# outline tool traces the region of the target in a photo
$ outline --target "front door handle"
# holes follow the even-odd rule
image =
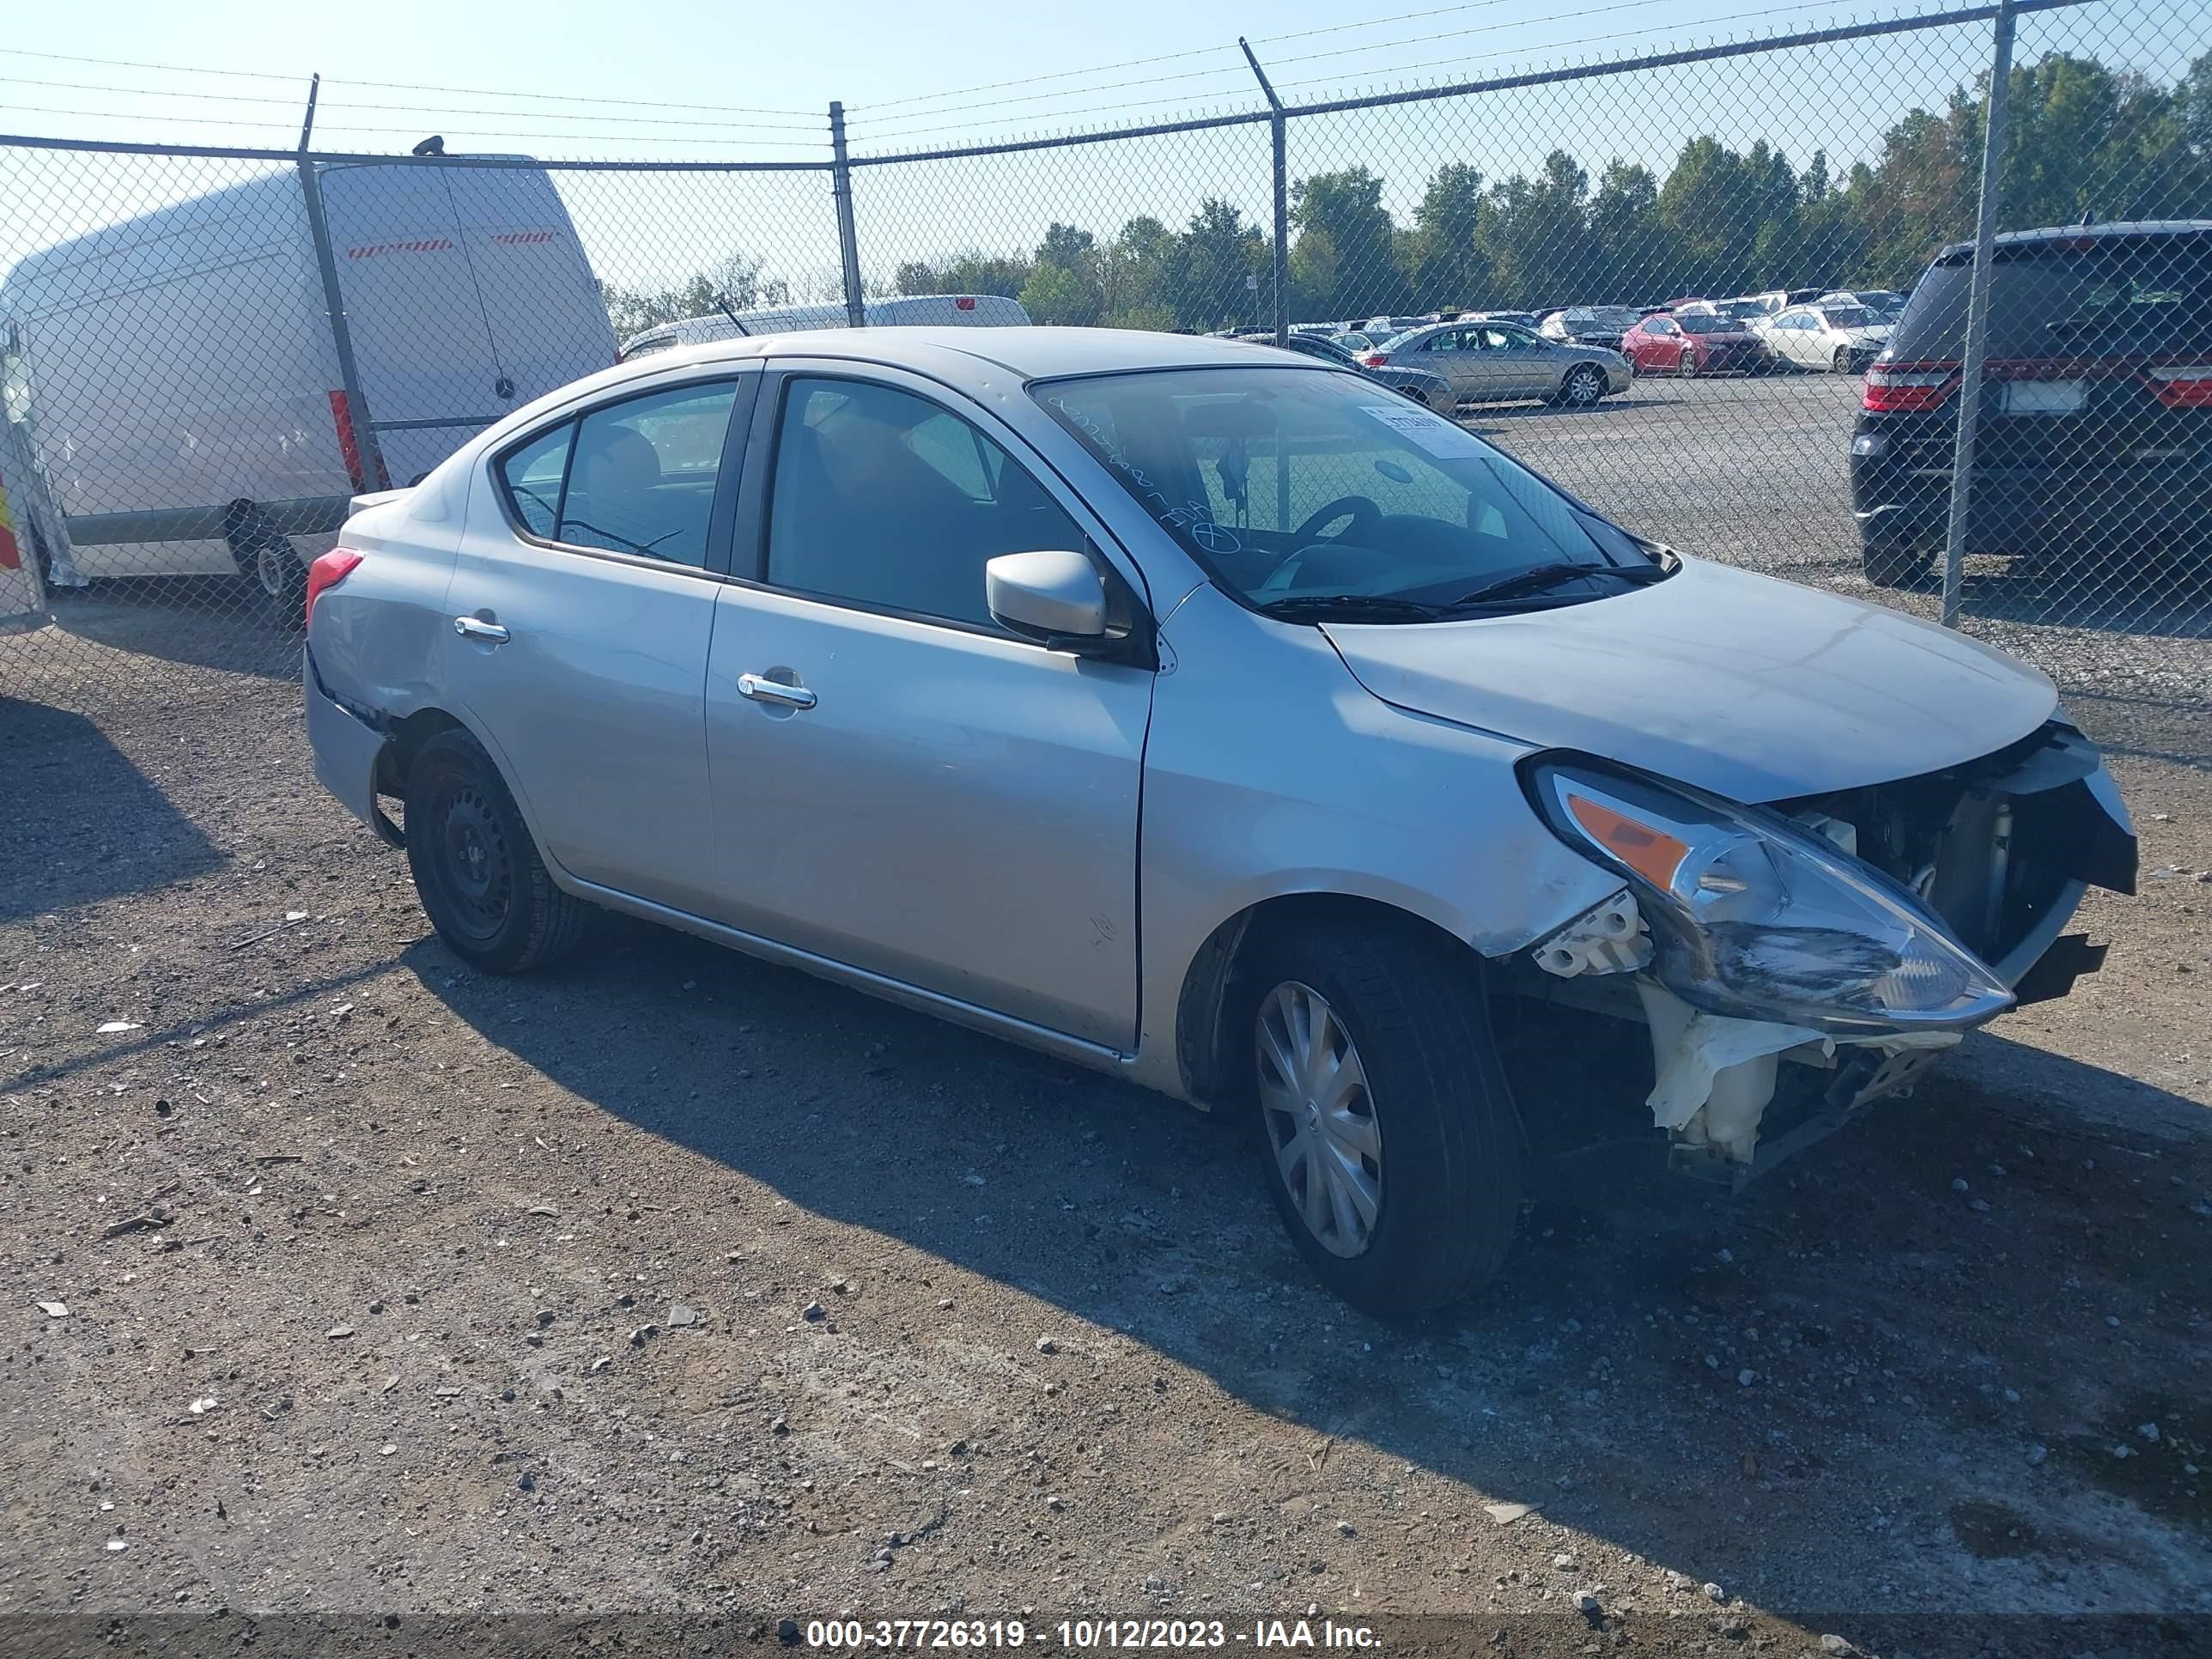
[[[740,696],[752,701],[798,709],[811,708],[817,702],[816,693],[802,685],[792,684],[750,673],[744,673],[738,678],[737,689]]]
[[[508,629],[503,625],[472,616],[462,615],[453,618],[453,630],[461,637],[494,645],[507,642],[511,636]]]

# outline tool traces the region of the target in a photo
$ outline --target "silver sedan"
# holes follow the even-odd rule
[[[1296,1248],[1320,1279],[1362,1308],[1400,1315],[1449,1302],[1498,1270],[1516,1228],[1525,1115],[1490,1023],[1493,1008],[1542,1005],[1524,1027],[1601,1055],[1643,1026],[1652,1056],[1613,1078],[1626,1111],[1641,1094],[1680,1164],[1724,1176],[1771,1166],[1759,1130],[1780,1057],[1826,1069],[1826,1098],[1847,1111],[1902,1084],[1944,1044],[2004,1012],[2039,959],[2035,995],[2058,994],[2095,953],[2051,948],[2087,884],[2132,889],[2134,837],[2094,749],[2057,717],[2051,682],[1978,642],[1899,613],[1677,555],[1616,526],[1462,428],[1358,374],[1233,342],[1073,328],[900,328],[771,335],[677,349],[599,373],[503,418],[410,489],[364,497],[307,582],[305,712],[319,779],[408,860],[423,908],[447,951],[490,974],[544,967],[578,946],[601,910],[648,919],[1185,1099],[1251,1116],[1264,1180]]]
[[[1362,356],[1361,361],[1371,368],[1389,366],[1424,368],[1443,374],[1451,384],[1458,403],[1491,403],[1538,399],[1571,408],[1595,408],[1605,396],[1626,391],[1634,373],[1626,358],[1613,349],[1551,340],[1518,325],[1492,321],[1448,323],[1417,328],[1393,338],[1377,351]]]

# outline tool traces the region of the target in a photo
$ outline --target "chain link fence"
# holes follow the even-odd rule
[[[227,673],[293,674],[303,564],[331,544],[353,494],[410,483],[489,420],[626,352],[766,329],[923,319],[1244,332],[1358,363],[1472,427],[1638,532],[1692,552],[1948,620],[2033,659],[2081,698],[2185,711],[2188,758],[2212,758],[2212,13],[2171,0],[2027,0],[1364,97],[1312,101],[1327,52],[1255,64],[1255,107],[1184,121],[944,148],[927,113],[858,122],[848,155],[842,111],[819,161],[706,164],[169,149],[0,139],[0,305],[6,419],[0,470],[0,692],[69,704],[143,691],[203,696]]]

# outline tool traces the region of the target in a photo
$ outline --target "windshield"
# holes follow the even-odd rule
[[[1285,368],[1161,370],[1049,381],[1032,388],[1041,404],[1106,468],[1226,591],[1257,609],[1288,605],[1283,615],[1326,611],[1413,622],[1425,617],[1376,615],[1385,605],[1450,607],[1505,577],[1565,565],[1576,569],[1511,602],[1517,606],[1593,599],[1662,573],[1644,546],[1456,424],[1352,376]]]

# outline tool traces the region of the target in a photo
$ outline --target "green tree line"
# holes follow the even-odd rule
[[[1683,295],[1721,295],[1809,283],[1908,288],[1938,246],[1971,235],[1984,133],[1981,87],[1959,87],[1941,110],[1914,108],[1885,132],[1878,153],[1838,177],[1817,149],[1802,167],[1765,140],[1740,151],[1708,135],[1685,143],[1665,173],[1616,155],[1592,179],[1576,156],[1555,149],[1535,173],[1490,179],[1468,161],[1444,161],[1431,172],[1407,222],[1383,204],[1384,180],[1364,165],[1309,175],[1291,188],[1289,309],[1293,319],[1342,319],[1436,307],[1519,308],[1574,302],[1655,302]],[[2014,228],[2113,218],[2212,216],[2212,53],[2197,59],[2173,85],[2083,57],[2055,53],[2013,72],[2001,222]],[[1054,222],[1034,250],[900,264],[894,285],[899,293],[990,293],[1017,297],[1038,322],[1201,330],[1262,320],[1270,313],[1273,254],[1267,228],[1224,200],[1209,198],[1181,225],[1140,215],[1106,236],[1070,222]]]

